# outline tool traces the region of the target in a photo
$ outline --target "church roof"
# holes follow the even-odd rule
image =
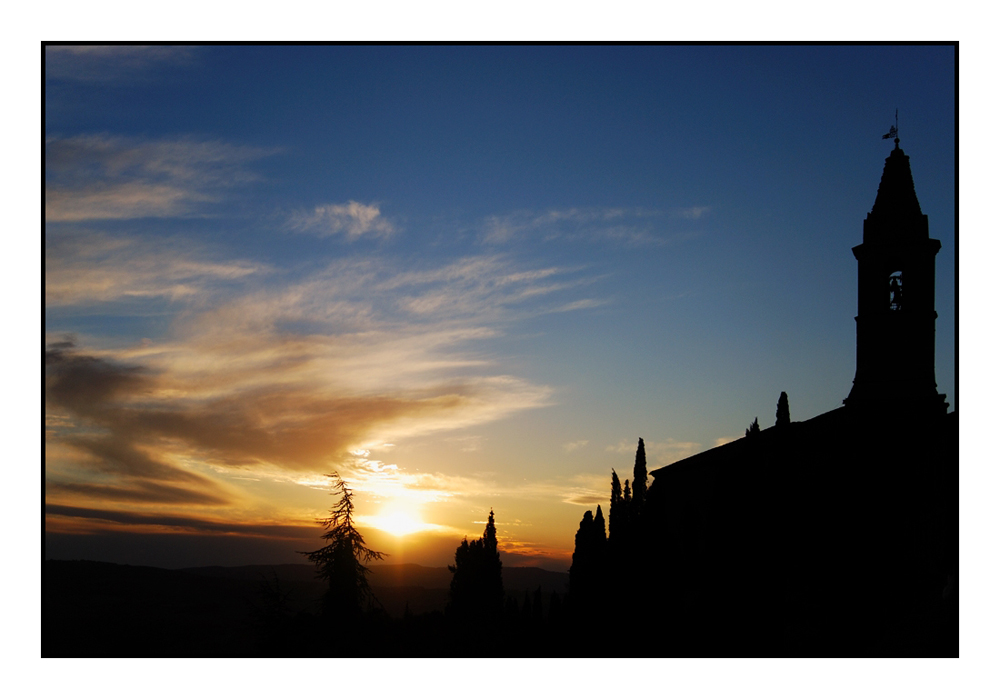
[[[845,422],[848,414],[846,408],[840,407],[805,421],[791,423],[784,427],[773,427],[763,428],[758,434],[741,438],[690,456],[665,466],[649,471],[649,475],[655,478],[671,472],[694,470],[720,464],[738,463],[741,458],[745,457],[748,450],[758,445],[770,446],[774,443],[794,440],[818,444],[826,442],[834,435],[845,430]]]
[[[896,146],[887,158],[876,198],[870,216],[874,218],[907,218],[921,215],[921,209],[916,195],[908,156],[898,147],[898,138]]]

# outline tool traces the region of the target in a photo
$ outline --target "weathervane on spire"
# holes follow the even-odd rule
[[[895,125],[890,126],[889,132],[882,137],[883,139],[894,138],[894,142],[897,149],[899,145],[898,130],[898,107],[895,111]]]

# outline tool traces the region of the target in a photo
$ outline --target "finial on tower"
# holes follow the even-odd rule
[[[882,137],[883,139],[894,138],[895,149],[899,149],[898,126],[898,107],[895,111],[895,125],[890,126],[889,132]]]

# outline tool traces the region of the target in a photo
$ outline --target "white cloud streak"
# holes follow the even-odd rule
[[[49,137],[46,141],[46,175],[45,216],[48,223],[157,217],[191,216],[204,211],[206,206],[219,201],[227,189],[259,179],[245,167],[248,162],[273,154],[276,150],[232,145],[221,142],[184,139],[147,141],[102,135],[87,135],[68,138]]]
[[[322,237],[338,235],[351,242],[363,237],[385,238],[397,231],[396,227],[382,216],[380,209],[377,205],[350,201],[345,204],[328,204],[317,206],[310,212],[295,212],[289,219],[288,226],[291,230],[310,233]]]
[[[674,215],[678,217],[690,220],[698,220],[710,211],[710,207],[706,206],[696,206],[692,207],[673,210]]]
[[[243,260],[212,260],[196,244],[179,239],[154,239],[139,236],[123,237],[91,232],[83,232],[70,235],[51,234],[46,237],[45,276],[46,306],[50,308],[130,299],[163,297],[174,300],[203,294],[212,284],[230,282],[267,271],[266,266]]]
[[[424,270],[401,269],[389,261],[367,258],[342,261],[291,285],[279,273],[239,261],[208,261],[205,253],[176,241],[81,234],[52,242],[48,254],[47,290],[52,304],[99,303],[132,297],[168,296],[181,308],[169,336],[114,349],[57,344],[47,374],[47,438],[52,445],[67,445],[60,468],[49,471],[62,492],[88,493],[108,499],[217,502],[230,499],[201,478],[198,493],[154,480],[161,473],[225,474],[245,480],[277,472],[307,476],[350,464],[361,451],[419,435],[472,427],[550,403],[553,389],[502,372],[480,343],[502,333],[510,320],[545,311],[547,296],[578,283],[579,273],[555,268],[524,269],[499,256],[467,258]],[[479,482],[435,484],[444,477],[410,474],[387,467],[367,469],[370,482],[396,479],[405,489],[459,493]],[[432,307],[422,308],[412,302],[426,295],[437,299]],[[121,465],[109,471],[101,465],[111,453]],[[457,448],[476,449],[479,441],[469,439]],[[82,433],[101,435],[99,440],[78,437]]]
[[[648,468],[653,469],[676,461],[699,452],[701,444],[693,442],[680,442],[668,437],[665,441],[654,441],[644,440],[644,444]],[[637,440],[623,439],[617,444],[607,446],[604,451],[634,456],[637,448]]]
[[[628,248],[664,245],[674,241],[677,236],[663,225],[663,212],[651,210],[620,208],[571,208],[549,210],[544,212],[520,211],[504,215],[487,217],[479,224],[479,240],[484,245],[497,246],[527,239],[546,241],[580,241],[620,245]],[[674,215],[691,220],[696,220],[709,210],[706,206],[675,210]]]
[[[192,66],[197,52],[197,47],[153,45],[146,46],[102,45],[50,45],[45,48],[45,61],[46,79],[51,79],[92,83],[103,83],[141,79],[152,70],[162,67]]]

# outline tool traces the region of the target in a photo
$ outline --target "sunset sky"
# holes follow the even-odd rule
[[[788,392],[792,420],[804,420],[840,406],[854,379],[857,264],[853,256],[893,141],[882,139],[899,109],[900,145],[910,157],[917,197],[942,248],[936,259],[937,382],[955,408],[955,64],[952,46],[342,46],[49,47],[45,50],[45,486],[47,555],[169,567],[306,561],[296,552],[321,546],[316,521],[332,503],[326,474],[336,470],[354,490],[359,525],[371,546],[391,554],[386,562],[446,566],[463,536],[479,537],[492,507],[505,563],[567,570],[579,519],[609,497],[611,469],[630,479],[637,441],[644,438],[650,470],[741,436],[753,419],[772,426],[778,395]]]

